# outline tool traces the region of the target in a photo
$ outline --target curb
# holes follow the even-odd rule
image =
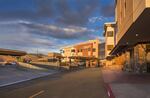
[[[110,85],[107,83],[105,83],[105,87],[107,91],[107,93],[109,97],[110,98],[115,98],[115,97]]]
[[[51,73],[44,75],[38,76],[33,78],[23,79],[25,80],[20,80],[13,82],[0,85],[0,88],[3,87],[12,85],[24,82],[36,79],[48,76],[49,75],[56,74],[58,72],[53,72],[55,73]]]

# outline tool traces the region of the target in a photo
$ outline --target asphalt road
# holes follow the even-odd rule
[[[22,83],[16,85],[12,85],[7,87],[0,88],[0,98],[108,98],[107,96],[106,89],[105,91],[102,75],[101,70],[98,68],[89,68],[91,69],[86,69],[78,71],[73,72],[61,73],[45,77]]]

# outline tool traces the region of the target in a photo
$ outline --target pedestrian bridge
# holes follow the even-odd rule
[[[24,51],[16,50],[4,49],[0,48],[0,55],[5,55],[18,56],[22,56],[28,54]]]

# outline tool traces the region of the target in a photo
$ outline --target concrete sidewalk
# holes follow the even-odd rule
[[[106,85],[107,92],[110,97],[111,98],[150,98],[150,74],[145,74],[131,73],[123,72],[118,70],[104,69],[102,70],[104,81]]]
[[[56,73],[59,71],[54,70],[50,70],[50,69],[46,71],[36,70],[26,69],[22,69],[18,68],[15,66],[5,66],[7,67],[0,68],[0,87],[7,86],[9,85],[18,83],[30,80],[41,77]]]

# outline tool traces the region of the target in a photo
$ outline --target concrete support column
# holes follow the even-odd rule
[[[61,58],[58,58],[59,64],[59,68],[61,65]]]
[[[69,58],[69,66],[71,66],[71,62],[72,64],[71,59],[71,58]]]

